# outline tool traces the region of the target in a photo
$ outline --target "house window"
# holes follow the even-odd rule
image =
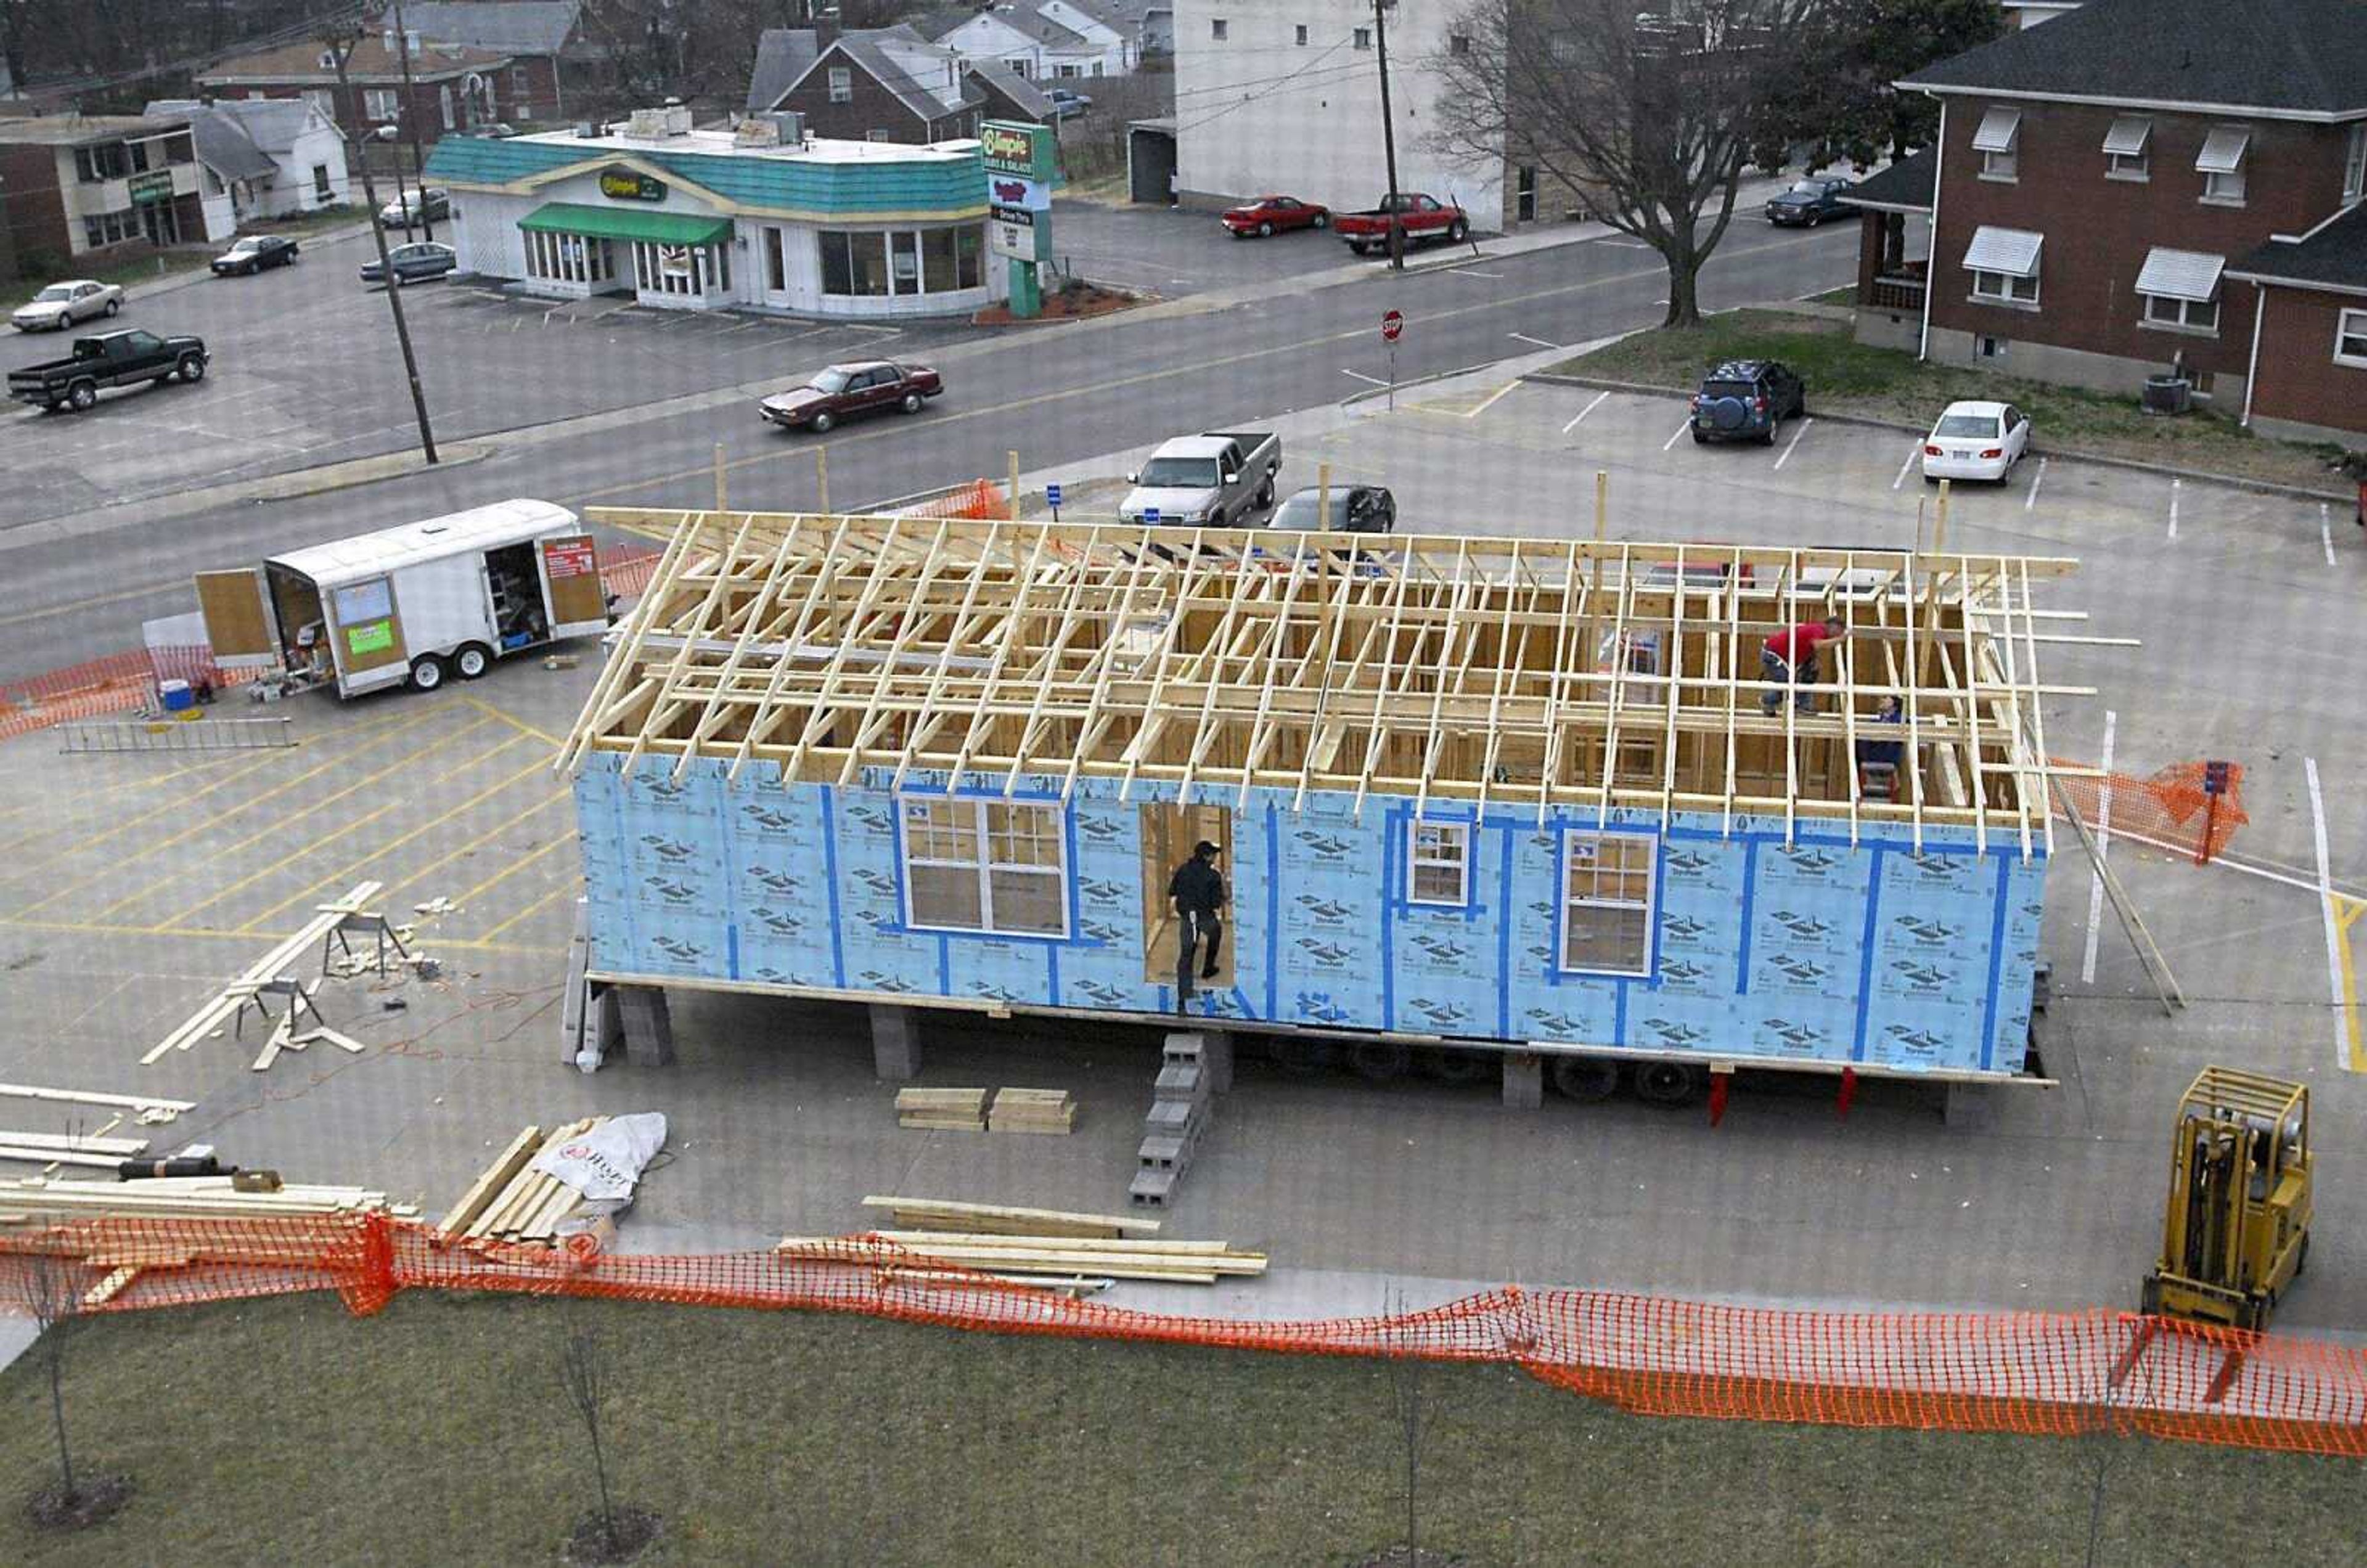
[[[873,142],[886,142],[891,140],[890,130],[874,127],[866,131],[866,141]]]
[[[132,172],[143,173],[148,171],[150,167],[148,144],[144,141],[126,143],[126,147],[129,156],[130,166]]]
[[[439,103],[442,126],[447,131],[456,127],[452,89],[447,85],[439,89]]]
[[[1213,40],[1222,41],[1229,38],[1229,23],[1227,18],[1211,18],[1211,37]]]
[[[2349,135],[2342,198],[2346,203],[2358,201],[2367,195],[2367,121],[2352,128]]]
[[[1648,834],[1573,831],[1564,834],[1565,882],[1560,966],[1564,971],[1639,976],[1650,973],[1657,841]]]
[[[1297,25],[1294,29],[1294,41],[1297,46],[1305,47],[1308,41],[1308,28],[1304,25]]]
[[[2035,310],[2039,299],[2040,258],[2044,237],[2040,233],[1989,225],[1977,226],[1962,265],[1972,276],[1972,300],[1977,303],[2002,303]]]
[[[119,211],[85,216],[84,220],[86,243],[91,247],[114,244],[140,237],[142,232],[137,209],[128,209]]]
[[[367,119],[381,123],[398,120],[400,116],[399,94],[391,88],[366,88],[363,92],[364,115]]]
[[[2147,117],[2125,116],[2115,119],[2102,145],[2107,160],[2107,178],[2142,183],[2149,178],[2149,139],[2152,121]]]
[[[1372,29],[1365,28],[1357,28],[1353,30],[1352,40],[1353,48],[1359,51],[1371,49]]]
[[[1015,74],[1024,79],[1030,78],[1033,68],[1033,62],[1029,57],[1022,56],[1007,59],[1003,62],[1004,65]]]
[[[2217,127],[2210,131],[2194,167],[2204,175],[2203,200],[2206,204],[2243,206],[2246,190],[2245,163],[2248,145],[2249,130],[2240,127]]]
[[[333,195],[329,168],[326,164],[315,164],[311,167],[313,191],[317,199],[326,201],[332,198]]]
[[[2336,363],[2358,368],[2367,368],[2367,309],[2347,309],[2339,312],[2338,328],[2333,356]]]
[[[1537,216],[1537,169],[1535,165],[1519,165],[1516,171],[1516,221],[1533,221]]]
[[[334,123],[336,117],[334,93],[328,89],[305,89],[301,95],[305,101],[325,119]]]
[[[514,107],[522,112],[529,98],[529,75],[527,66],[514,66],[511,74],[511,88]]]
[[[1980,175],[1982,179],[2010,182],[2018,177],[2018,139],[2021,110],[1994,106],[1986,112],[1974,135],[1972,147],[1981,156]]]
[[[183,132],[167,138],[164,142],[164,153],[168,162],[176,164],[194,163],[194,148],[192,136]]]
[[[2156,246],[2149,251],[2133,288],[2143,300],[2142,320],[2146,325],[2216,335],[2219,323],[2218,290],[2225,262],[2221,255]]]
[[[901,840],[905,863],[909,923],[917,928],[1058,937],[1067,935],[1064,814],[1059,807],[993,800],[906,796],[900,802]]]
[[[2007,356],[2008,341],[1992,335],[1982,335],[1976,339],[1976,357],[1983,359],[2001,360]]]
[[[130,171],[130,157],[124,143],[118,141],[75,149],[78,179],[82,183],[96,183],[125,177]]]
[[[1465,908],[1468,905],[1470,825],[1465,822],[1415,820],[1409,822],[1407,894],[1410,904]]]
[[[1469,55],[1471,48],[1471,39],[1467,34],[1450,34],[1449,39],[1449,52],[1453,55]]]
[[[2037,277],[1976,270],[1973,274],[1973,293],[1976,299],[1985,302],[2035,304],[2039,298]]]
[[[828,100],[832,103],[847,103],[852,101],[852,69],[832,68],[828,71],[827,80]]]
[[[2218,324],[2218,302],[2213,299],[2188,299],[2147,294],[2145,299],[2144,321],[2149,325],[2165,326],[2205,332],[2215,337]]]

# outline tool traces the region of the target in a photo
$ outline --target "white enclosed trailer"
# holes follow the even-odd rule
[[[214,661],[222,668],[277,668],[312,685],[333,682],[341,697],[405,683],[423,690],[437,688],[449,674],[475,680],[498,658],[555,640],[605,631],[609,620],[595,546],[574,513],[554,503],[518,498],[275,556],[259,567],[198,573],[197,587]]]

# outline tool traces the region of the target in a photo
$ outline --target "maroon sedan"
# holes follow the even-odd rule
[[[1263,239],[1277,232],[1304,228],[1323,229],[1329,226],[1330,213],[1326,208],[1281,195],[1267,195],[1251,204],[1226,210],[1220,217],[1224,225],[1238,239],[1255,235]]]
[[[882,361],[833,365],[818,373],[808,383],[763,400],[759,412],[763,420],[784,428],[804,427],[821,434],[846,417],[894,409],[913,414],[921,411],[926,399],[936,397],[944,390],[938,372],[927,367]]]

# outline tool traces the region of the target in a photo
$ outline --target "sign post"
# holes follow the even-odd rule
[[[1059,520],[1059,511],[1062,502],[1062,485],[1057,481],[1050,481],[1046,485],[1047,502],[1052,515],[1052,521],[1057,525]]]
[[[1395,345],[1403,330],[1404,319],[1401,311],[1393,308],[1385,312],[1381,321],[1381,333],[1387,350],[1388,410],[1394,411],[1395,365]]]
[[[1056,140],[1050,129],[1035,123],[990,121],[980,126],[980,136],[990,210],[990,251],[1004,258],[1008,270],[1008,300],[1013,318],[1028,319],[1041,314],[1040,265],[1051,259],[1050,192],[1058,170]]]

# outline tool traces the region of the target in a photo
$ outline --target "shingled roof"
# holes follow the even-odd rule
[[[2229,276],[2276,283],[2316,285],[2332,291],[2367,296],[2367,202],[2362,202],[2303,239],[2269,241],[2226,268]]]
[[[820,48],[816,28],[766,28],[760,36],[745,106],[749,113],[764,113],[776,107],[818,58]]]
[[[1929,212],[1932,207],[1936,178],[1937,160],[1934,149],[1926,148],[1902,159],[1840,193],[1840,201],[1874,209]]]
[[[2090,0],[2075,11],[1935,63],[1899,81],[1898,86],[1942,95],[2022,96],[2135,107],[2183,107],[2317,121],[2367,118],[2367,0]]]

